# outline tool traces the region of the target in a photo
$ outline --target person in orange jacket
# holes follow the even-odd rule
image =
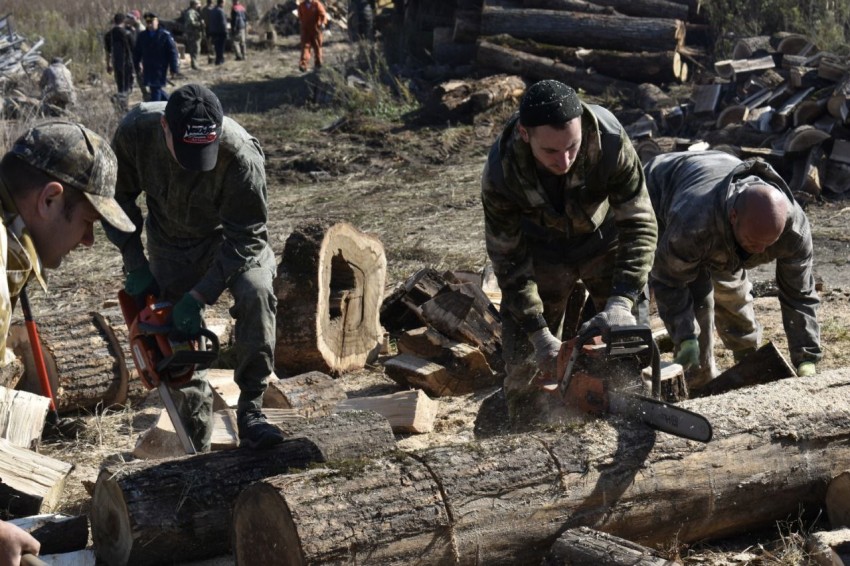
[[[299,3],[297,11],[300,23],[301,45],[301,54],[299,66],[301,71],[306,71],[311,49],[315,52],[315,69],[321,68],[323,59],[322,52],[322,30],[328,20],[327,12],[320,0],[304,0]]]

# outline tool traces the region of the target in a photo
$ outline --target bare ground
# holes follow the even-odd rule
[[[252,51],[246,63],[229,60],[220,68],[204,65],[201,71],[188,70],[186,80],[207,83],[221,98],[227,112],[260,140],[266,154],[270,205],[270,236],[278,257],[293,226],[305,219],[322,216],[345,220],[379,237],[387,250],[390,284],[403,281],[421,267],[477,271],[487,262],[483,244],[483,218],[479,203],[479,177],[486,152],[512,108],[502,108],[477,118],[474,125],[430,128],[412,125],[404,118],[391,120],[365,115],[339,122],[341,112],[310,102],[325,89],[310,87],[318,82],[315,73],[301,74],[297,69],[297,49],[293,38],[283,38],[274,50]],[[850,210],[839,202],[814,205],[808,211],[814,228],[817,270],[824,287],[820,315],[825,353],[822,369],[847,366],[849,357],[850,283],[846,266],[850,256],[846,223]],[[41,450],[76,466],[66,487],[62,511],[74,514],[86,512],[91,498],[84,485],[94,482],[99,467],[105,459],[128,458],[138,435],[151,425],[160,407],[154,394],[143,406],[84,416],[90,426],[77,442],[46,443]],[[35,313],[100,310],[122,286],[121,259],[98,229],[96,245],[74,252],[50,278],[50,293],[33,292]],[[759,538],[753,536],[696,551],[684,548],[675,549],[691,564],[797,564],[793,534],[811,528],[812,524],[792,518],[787,525],[779,525]],[[491,390],[442,400],[434,433],[397,438],[400,448],[413,449],[473,439],[472,424],[481,401]],[[341,382],[351,396],[379,394],[399,389],[377,365],[341,377]],[[767,295],[756,300],[757,315],[765,328],[765,336],[786,351],[777,298]],[[321,76],[329,76],[350,58],[352,50],[347,43],[331,41],[327,47],[327,62]],[[769,266],[753,273],[761,289],[771,290],[772,272]],[[103,100],[110,94],[111,83],[87,87],[89,98]],[[226,317],[227,296],[212,311]],[[718,351],[720,368],[731,365],[731,357]],[[216,562],[229,565],[229,557]]]

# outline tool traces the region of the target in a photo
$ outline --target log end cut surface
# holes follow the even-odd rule
[[[234,540],[239,541],[235,546],[236,563],[240,565],[276,565],[299,566],[307,563],[301,549],[302,546],[289,509],[279,492],[269,485],[260,482],[246,488],[238,498],[234,507]]]
[[[97,482],[97,487],[94,492],[92,503],[92,523],[103,526],[98,529],[92,529],[92,537],[98,558],[108,564],[126,564],[129,559],[133,544],[133,537],[130,529],[129,514],[122,492],[116,481],[102,473]]]

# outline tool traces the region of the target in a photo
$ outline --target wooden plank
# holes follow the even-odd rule
[[[408,433],[419,434],[432,432],[439,405],[438,401],[430,399],[423,390],[411,390],[381,396],[361,397],[348,399],[340,402],[336,407],[334,412],[365,410],[377,412],[387,418],[394,433]]]

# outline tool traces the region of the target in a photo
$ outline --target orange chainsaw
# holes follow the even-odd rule
[[[197,453],[181,419],[168,387],[178,387],[188,382],[196,371],[209,368],[218,357],[219,349],[218,337],[210,330],[202,327],[199,336],[189,337],[180,334],[173,329],[172,318],[173,303],[158,301],[151,295],[140,305],[136,298],[122,290],[117,294],[124,318],[128,326],[130,347],[135,365],[145,387],[149,389],[157,388],[180,441],[187,455]]]
[[[557,394],[565,404],[594,415],[617,414],[632,420],[638,420],[657,430],[684,438],[707,443],[712,439],[712,426],[704,416],[660,400],[660,354],[649,327],[644,325],[612,327],[603,335],[599,329],[593,329],[564,343],[558,356],[557,373],[561,378],[557,384],[545,384],[542,388]],[[651,396],[643,395],[645,387],[641,374],[644,367],[652,367]]]

